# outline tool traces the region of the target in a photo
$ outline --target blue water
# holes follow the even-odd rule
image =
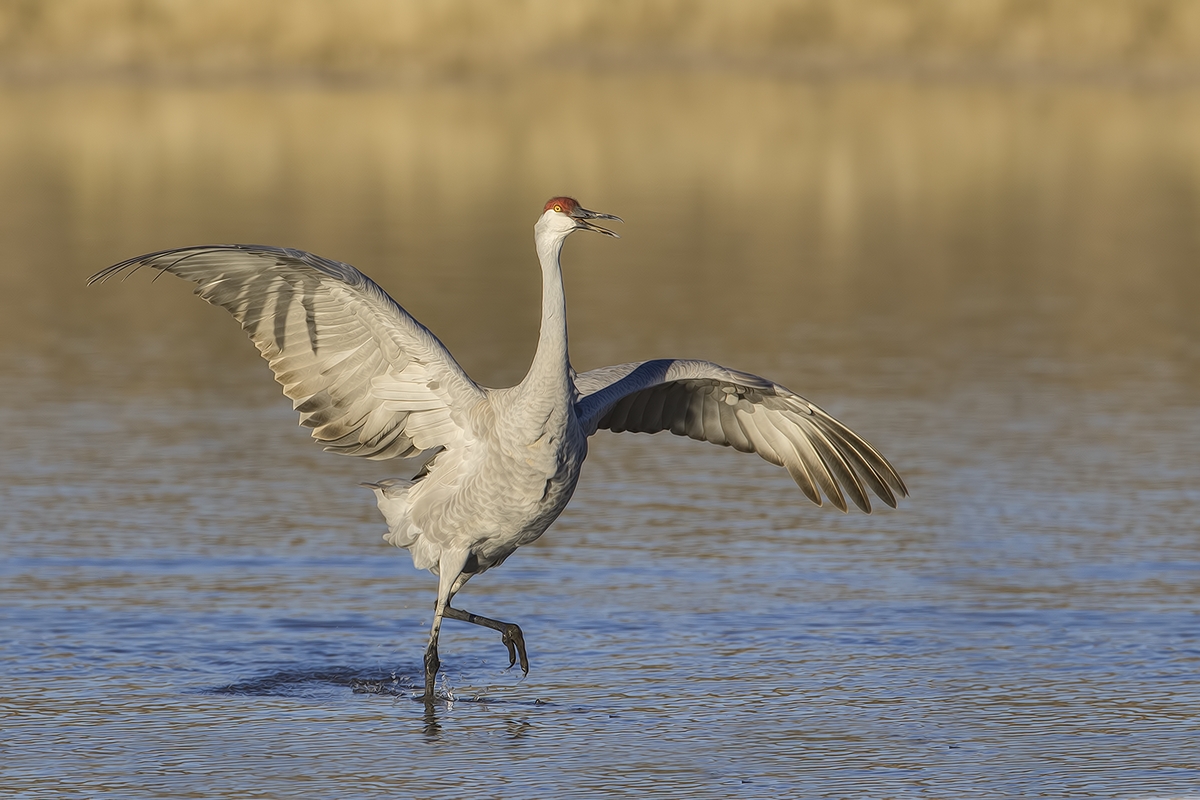
[[[897,511],[853,516],[805,506],[783,474],[733,453],[671,439],[627,436],[598,440],[576,502],[549,535],[463,594],[462,605],[524,626],[533,670],[522,680],[492,632],[446,623],[442,649],[449,700],[430,712],[414,699],[435,582],[379,539],[384,529],[356,478],[378,477],[380,468],[312,452],[284,403],[231,410],[210,394],[163,404],[82,402],[42,408],[22,426],[11,408],[0,421],[9,434],[3,481],[3,777],[15,796],[644,796],[748,797],[1181,796],[1200,786],[1200,620],[1197,615],[1200,556],[1192,515],[1200,496],[1188,472],[1200,424],[1193,409],[1124,410],[1125,431],[1101,443],[1057,437],[1055,414],[1036,415],[991,448],[975,447],[961,419],[903,399],[882,420],[912,422],[892,446],[910,466],[913,497]],[[1081,398],[1084,428],[1105,426],[1094,399]],[[1157,455],[1153,465],[1120,458],[1137,447]]]

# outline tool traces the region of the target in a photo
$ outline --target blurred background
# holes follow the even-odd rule
[[[914,492],[898,512],[849,516],[807,507],[784,473],[740,455],[662,436],[597,439],[574,505],[548,535],[469,588],[474,609],[524,624],[536,670],[523,684],[498,674],[495,640],[455,628],[442,644],[461,694],[503,698],[449,712],[442,734],[475,747],[515,785],[603,798],[670,786],[691,796],[841,796],[868,786],[880,796],[1021,796],[1179,796],[1200,786],[1198,481],[1200,472],[1200,4],[1189,0],[566,0],[205,0],[0,0],[0,594],[10,627],[0,661],[13,697],[0,771],[8,786],[47,786],[87,755],[90,772],[61,785],[122,792],[154,775],[173,797],[205,775],[204,794],[328,795],[377,768],[371,746],[422,748],[415,704],[367,703],[347,685],[417,672],[434,583],[381,543],[382,523],[356,481],[383,478],[392,467],[326,456],[314,448],[238,327],[172,278],[83,287],[88,274],[140,252],[204,242],[253,242],[298,247],[357,265],[439,336],[479,383],[506,386],[523,376],[537,338],[539,283],[530,230],[546,198],[560,193],[625,219],[620,240],[573,236],[564,255],[574,363],[579,369],[656,356],[702,357],[775,378],[841,417],[892,458]],[[487,791],[489,777],[439,750],[418,768],[356,786],[359,793]],[[254,748],[264,742],[307,765],[306,777]],[[163,766],[163,744],[185,742],[195,760]]]
[[[473,0],[433,0],[423,3],[382,0],[265,0],[251,4],[220,0],[197,3],[184,0],[4,0],[0,28],[5,71],[32,76],[132,75],[218,78],[264,76],[382,79],[527,69],[663,66],[821,72],[938,73],[981,75],[1106,77],[1186,80],[1200,66],[1200,10],[1186,0],[983,0],[967,3],[950,0],[771,0],[734,4],[703,0],[617,0],[601,4],[527,0],[505,5]]]
[[[204,312],[159,293],[147,312],[139,293],[79,291],[79,275],[134,253],[199,241],[256,241],[303,247],[358,264],[381,280],[401,270],[398,293],[488,383],[519,379],[535,322],[537,271],[496,265],[528,261],[528,227],[544,197],[562,192],[630,218],[625,245],[575,256],[590,263],[571,277],[577,355],[585,364],[680,341],[717,357],[728,340],[774,342],[797,328],[818,339],[831,325],[850,330],[863,350],[893,349],[915,324],[941,349],[977,331],[984,349],[1034,345],[1099,358],[1093,380],[1109,374],[1108,357],[1170,354],[1180,374],[1194,373],[1197,219],[1200,166],[1200,7],[1184,0],[897,2],[890,0],[724,3],[670,1],[593,3],[350,0],[241,3],[168,0],[5,0],[0,7],[0,215],[6,295],[0,363],[75,374],[88,315],[103,314],[107,337],[196,320]],[[981,320],[1012,310],[1002,302],[1017,303],[1028,324],[997,339]],[[647,301],[658,332],[611,324]]]

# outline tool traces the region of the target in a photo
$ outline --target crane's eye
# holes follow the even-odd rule
[[[553,210],[560,213],[564,210],[561,204],[556,204],[553,206]]]

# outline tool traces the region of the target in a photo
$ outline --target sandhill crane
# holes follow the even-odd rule
[[[845,512],[845,496],[869,514],[868,488],[891,507],[908,492],[898,473],[873,446],[817,406],[771,380],[700,360],[658,359],[605,367],[577,374],[570,365],[560,255],[566,238],[577,229],[618,236],[591,221],[621,219],[584,209],[571,197],[549,199],[533,230],[543,279],[540,336],[529,372],[517,386],[500,389],[483,388],[468,377],[442,343],[369,278],[351,266],[298,250],[256,245],[210,245],[166,250],[133,258],[96,273],[88,285],[145,266],[195,282],[198,296],[229,311],[247,332],[311,433],[328,451],[379,460],[436,452],[413,479],[369,483],[388,526],[387,541],[409,550],[415,566],[438,575],[437,599],[424,661],[424,701],[434,702],[440,626],[445,617],[499,630],[512,666],[519,660],[524,674],[529,666],[523,634],[517,625],[468,613],[449,604],[470,578],[500,564],[519,547],[540,537],[565,508],[574,491],[591,435],[600,429],[652,433],[665,431],[753,453],[786,469],[808,498],[821,506],[821,492]]]

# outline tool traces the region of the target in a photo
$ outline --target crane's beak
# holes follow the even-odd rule
[[[620,238],[618,234],[611,230],[591,223],[587,220],[598,219],[613,220],[619,222],[624,222],[621,218],[614,215],[600,213],[588,210],[578,206],[571,215],[576,223],[577,229],[583,229],[592,231],[617,238]]]

